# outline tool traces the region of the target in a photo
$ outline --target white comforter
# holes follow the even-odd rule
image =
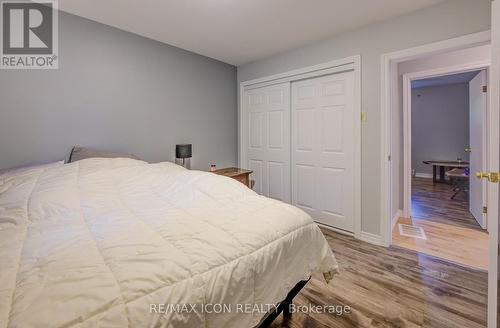
[[[264,313],[255,307],[249,308],[246,304],[274,304],[282,300],[298,281],[308,278],[313,271],[331,273],[337,270],[336,261],[320,230],[307,214],[292,206],[258,195],[235,180],[200,171],[189,171],[170,163],[149,164],[131,159],[90,159],[70,164],[31,169],[23,172],[0,175],[0,327],[242,327],[256,326]],[[170,304],[217,304],[226,304],[222,313],[214,314],[207,305],[194,310],[164,306]],[[245,304],[245,308],[237,309],[237,304]]]

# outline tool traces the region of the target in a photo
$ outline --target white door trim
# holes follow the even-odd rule
[[[478,61],[454,66],[444,67],[428,70],[408,73],[403,75],[403,164],[403,176],[404,182],[403,197],[403,213],[404,217],[411,217],[411,178],[412,180],[411,169],[412,158],[411,156],[412,134],[412,125],[411,86],[411,82],[415,80],[460,73],[485,69],[489,75],[490,61]],[[482,145],[483,154],[487,154],[487,149],[488,141],[486,131],[483,131],[483,136],[485,141]],[[483,206],[486,206],[486,184],[484,184],[483,191]],[[488,118],[483,116],[483,126],[487,126]],[[489,97],[487,97],[487,108],[489,108]],[[486,171],[486,167],[483,167],[483,171]],[[483,161],[484,166],[487,161]]]
[[[250,88],[278,83],[297,81],[301,79],[316,77],[328,74],[350,70],[354,70],[354,91],[355,97],[354,110],[359,113],[359,120],[355,120],[355,132],[356,140],[354,140],[355,147],[354,151],[355,155],[354,180],[355,178],[355,192],[354,237],[359,239],[361,236],[361,55],[356,55],[312,66],[306,67],[247,81],[244,81],[239,84],[239,105],[238,109],[239,125],[239,143],[238,162],[240,166],[245,162],[246,156],[246,148],[241,134],[242,132],[241,126],[245,125],[244,118],[244,100],[243,93],[246,88]]]
[[[354,65],[358,62],[359,63],[361,58],[359,54],[354,56],[352,56],[323,63],[315,65],[292,70],[285,72],[263,77],[251,80],[240,82],[240,88],[258,84],[271,82],[280,83],[288,81],[295,81],[301,79],[296,77],[308,73],[316,73],[306,78],[320,76],[325,74],[320,71],[330,69],[347,65]]]
[[[384,54],[381,57],[381,120],[380,124],[381,128],[381,181],[380,185],[381,199],[380,225],[382,244],[387,247],[390,245],[391,231],[391,215],[390,211],[391,205],[391,170],[390,153],[392,138],[390,131],[391,105],[391,78],[393,65],[403,61],[410,60],[423,55],[428,55],[467,48],[473,46],[490,43],[490,31],[488,30],[451,39]]]

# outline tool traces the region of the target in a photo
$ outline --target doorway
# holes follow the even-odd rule
[[[499,159],[499,126],[500,119],[499,108],[500,98],[499,94],[500,78],[500,1],[492,1],[492,31],[486,31],[406,49],[384,54],[381,57],[381,70],[382,74],[381,83],[381,163],[380,168],[381,182],[380,191],[381,195],[380,212],[381,234],[382,244],[387,247],[392,244],[392,219],[402,212],[397,207],[393,209],[394,179],[392,170],[394,166],[391,144],[395,137],[392,125],[394,106],[393,100],[394,95],[393,82],[398,79],[395,71],[398,63],[421,56],[437,54],[442,52],[468,48],[477,45],[491,44],[491,73],[489,77],[490,89],[490,103],[488,123],[489,130],[488,161],[488,170],[482,174],[482,178],[488,180],[488,214],[489,244],[488,251],[489,255],[488,278],[488,327],[495,328],[500,320],[500,308],[498,283],[499,277],[498,271],[499,255],[498,250],[499,244],[498,240],[499,228],[498,222],[500,201],[498,189]]]
[[[490,65],[466,63],[458,67],[437,69],[407,73],[403,75],[403,168],[404,190],[403,215],[396,219],[392,232],[393,245],[414,250],[465,266],[487,271],[488,263],[488,235],[486,231],[486,216],[482,209],[487,209],[486,184],[469,173],[485,171],[487,139],[487,73]]]

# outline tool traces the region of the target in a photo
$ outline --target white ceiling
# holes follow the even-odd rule
[[[431,78],[412,81],[412,89],[416,89],[425,87],[438,86],[449,85],[463,83],[467,83],[471,81],[480,71],[472,71],[470,72],[460,73],[441,76]]]
[[[150,38],[235,65],[239,65],[325,38],[432,5],[444,0],[250,0],[90,0],[61,0],[58,5],[61,10]]]

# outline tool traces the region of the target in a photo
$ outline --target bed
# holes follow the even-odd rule
[[[247,304],[256,305],[278,304],[296,284],[308,279],[312,272],[321,272],[329,279],[337,269],[337,263],[322,233],[309,216],[296,207],[258,195],[235,180],[206,172],[190,171],[171,163],[149,164],[139,160],[120,158],[92,158],[73,163],[31,168],[0,175],[0,327],[256,327],[265,314],[262,306],[250,308]],[[218,311],[215,304],[221,304],[225,307]]]

